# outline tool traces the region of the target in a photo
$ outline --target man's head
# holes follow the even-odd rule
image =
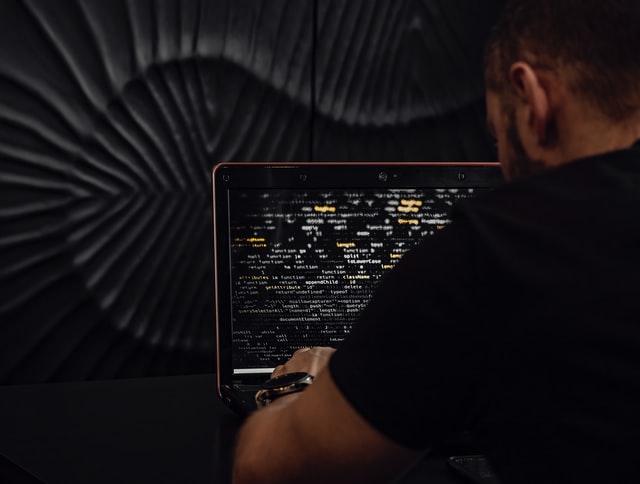
[[[640,133],[640,0],[508,0],[503,15],[494,28],[486,50],[486,74],[488,121],[498,140],[499,155],[508,178],[521,177],[574,159],[630,145]]]

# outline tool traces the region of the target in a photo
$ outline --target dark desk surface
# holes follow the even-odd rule
[[[0,453],[44,482],[65,484],[82,483],[175,483],[228,483],[230,455],[235,432],[241,420],[223,405],[216,395],[214,375],[189,376],[0,387]],[[444,456],[432,455],[421,461],[399,480],[403,484],[416,483],[455,484],[461,482],[447,470]]]

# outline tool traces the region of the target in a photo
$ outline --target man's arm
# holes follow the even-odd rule
[[[239,433],[233,471],[234,483],[306,482],[387,482],[419,457],[423,453],[400,446],[376,430],[355,411],[336,386],[324,361],[316,380],[304,392],[280,398],[266,408],[255,412],[247,421]],[[282,368],[278,369],[279,373],[305,370],[304,365],[296,364],[296,356]],[[309,358],[312,354],[307,350],[303,357]],[[324,349],[313,348],[316,355]]]

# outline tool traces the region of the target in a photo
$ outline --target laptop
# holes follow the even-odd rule
[[[498,163],[315,163],[223,163],[214,167],[212,173],[216,326],[216,360],[218,393],[224,402],[242,416],[256,409],[254,396],[261,383],[269,379],[274,367],[285,362],[298,348],[316,346],[337,346],[348,334],[381,278],[397,263],[405,252],[448,224],[452,207],[458,201],[478,195],[504,183]]]

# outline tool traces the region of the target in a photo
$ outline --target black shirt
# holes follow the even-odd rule
[[[504,482],[566,483],[571,482],[640,482],[636,463],[640,455],[640,151],[637,147],[576,161],[526,180],[513,183],[459,206],[451,225],[404,256],[396,268],[382,281],[368,306],[329,364],[335,383],[358,412],[383,434],[411,448],[434,447],[460,430],[471,430]]]

